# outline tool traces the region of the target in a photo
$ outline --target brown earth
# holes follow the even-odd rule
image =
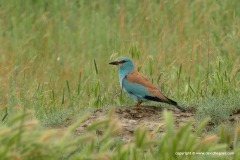
[[[173,115],[175,127],[177,128],[183,124],[187,121],[191,120],[192,122],[192,126],[194,127],[196,123],[195,116],[195,111],[190,109],[186,112],[182,112],[177,109],[173,108],[164,108],[152,106],[147,106],[133,107],[129,106],[131,107],[118,107],[114,109],[114,113],[113,117],[118,119],[121,124],[122,128],[121,132],[120,132],[119,136],[121,136],[123,140],[127,142],[131,140],[133,136],[135,128],[140,125],[145,127],[146,128],[150,131],[154,130],[161,125],[163,125],[163,111],[166,110],[171,111]],[[79,134],[85,131],[88,126],[94,122],[102,119],[106,117],[107,113],[104,109],[96,109],[88,118],[88,119],[81,124],[76,130],[76,133]],[[230,116],[229,121],[232,122],[239,121],[240,119],[240,112],[236,112],[236,113]],[[95,132],[97,133],[95,134],[102,134],[103,130],[99,130]],[[210,127],[214,124],[208,123],[210,124],[206,127]],[[165,131],[161,130],[157,132],[160,133]]]
[[[163,111],[166,110],[171,111],[174,117],[174,122],[176,127],[180,126],[185,122],[191,119],[193,123],[192,123],[194,127],[195,122],[194,117],[194,111],[182,112],[177,109],[173,108],[167,108],[169,109],[159,107],[151,106],[146,106],[134,107],[130,106],[128,107],[118,107],[114,109],[114,113],[113,117],[118,119],[121,124],[122,128],[121,132],[120,132],[119,136],[121,136],[124,141],[130,141],[132,138],[136,127],[141,125],[148,129],[149,131],[153,131],[155,129],[160,125],[163,125]],[[76,129],[76,131],[78,134],[85,131],[87,127],[95,121],[101,120],[102,119],[106,117],[107,113],[105,110],[101,109],[97,109],[91,114],[89,118]],[[102,130],[99,130],[95,132],[98,134],[101,134]],[[163,130],[160,130],[159,133],[163,132]]]

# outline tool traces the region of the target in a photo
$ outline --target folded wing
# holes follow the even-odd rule
[[[184,111],[185,113],[186,110],[178,105],[177,102],[174,101],[168,98],[159,91],[156,86],[154,86],[150,80],[146,77],[142,75],[136,71],[131,71],[123,80],[123,86],[126,91],[131,95],[131,94],[137,97],[140,99],[152,100],[153,101],[162,102],[173,105],[182,111]]]
[[[157,88],[157,87],[153,85],[151,81],[145,76],[136,71],[132,71],[127,75],[123,81],[123,84],[124,88],[130,92],[131,92],[136,95],[140,95],[143,98],[156,101],[160,101],[164,102],[168,101],[168,98],[161,93]]]

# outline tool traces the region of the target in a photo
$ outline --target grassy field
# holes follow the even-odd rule
[[[144,151],[150,143],[146,138],[146,143],[135,144],[128,149],[121,146],[111,146],[113,139],[102,138],[87,144],[85,150],[78,143],[92,138],[79,136],[74,142],[75,149],[63,150],[66,146],[71,145],[68,135],[64,135],[61,142],[56,142],[54,137],[47,143],[37,142],[40,136],[52,137],[54,134],[44,130],[44,127],[59,127],[63,126],[67,118],[82,119],[87,111],[97,108],[110,108],[114,106],[132,105],[133,103],[125,94],[121,93],[118,80],[117,69],[107,64],[120,56],[128,56],[134,60],[136,69],[148,76],[164,93],[184,106],[196,108],[197,117],[200,121],[210,116],[212,122],[218,124],[227,119],[229,115],[240,108],[240,16],[240,4],[239,0],[225,1],[214,0],[210,1],[188,0],[183,1],[175,0],[146,0],[142,1],[134,0],[77,0],[73,1],[57,0],[18,0],[0,0],[0,114],[2,121],[0,135],[4,135],[10,139],[10,143],[4,142],[5,137],[0,139],[3,144],[14,144],[16,140],[18,145],[28,143],[27,137],[32,137],[32,142],[27,149],[14,155],[24,160],[31,151],[32,145],[36,144],[41,147],[36,149],[36,155],[47,156],[52,159],[59,158],[78,157],[80,152],[85,159],[94,151],[99,156],[107,156],[117,160],[122,153],[127,154],[121,159],[125,159],[132,155],[134,160],[138,158],[153,159],[161,155],[167,160],[170,152],[164,157],[157,147],[145,152]],[[23,131],[28,131],[23,125],[23,117],[27,117],[34,125],[32,134]],[[238,142],[237,134],[240,129],[236,126],[234,140],[234,145]],[[14,149],[10,147],[0,149],[9,151],[6,155],[0,153],[4,157],[11,155],[9,149]],[[166,122],[169,126],[169,134],[173,134],[171,130],[171,122]],[[197,139],[197,135],[193,135],[198,145],[202,143]],[[210,144],[201,150],[212,149]],[[55,157],[50,155],[55,152],[60,154]],[[166,113],[166,121],[172,118]],[[18,131],[18,122],[23,129]],[[9,130],[17,131],[9,135]],[[137,156],[138,149],[143,151]],[[52,142],[54,150],[50,152]],[[94,155],[89,159],[98,159]],[[21,134],[25,133],[21,142]],[[172,142],[166,138],[169,143],[177,144]],[[37,119],[40,124],[35,124]],[[226,133],[222,131],[222,137]],[[27,111],[28,116],[24,116]],[[17,135],[16,139],[12,138]]]

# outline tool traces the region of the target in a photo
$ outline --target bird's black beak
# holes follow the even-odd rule
[[[112,61],[114,62],[110,62],[109,64],[113,65],[117,65],[121,64],[117,61]]]

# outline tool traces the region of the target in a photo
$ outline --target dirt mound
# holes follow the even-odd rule
[[[194,116],[194,112],[192,111],[182,112],[177,109],[171,108],[164,108],[152,106],[142,106],[138,107],[127,107],[115,108],[114,113],[114,117],[116,117],[120,122],[123,128],[119,136],[121,136],[122,137],[124,141],[129,141],[132,139],[134,132],[135,128],[140,125],[146,127],[149,131],[153,131],[157,127],[162,124],[163,124],[163,110],[167,110],[171,111],[174,117],[175,126],[176,128],[180,126],[185,122],[191,119],[193,123],[192,124],[194,127],[195,123]],[[93,122],[97,120],[99,120],[105,117],[106,116],[106,112],[102,109],[98,109],[93,112],[89,118],[76,129],[76,132],[79,133],[84,132],[87,126],[88,126]],[[101,134],[102,131],[97,131],[97,134]],[[162,131],[164,130],[160,131],[158,132],[164,132]]]
[[[119,134],[125,142],[127,142],[131,140],[133,136],[135,128],[140,125],[146,127],[144,128],[148,128],[149,131],[152,131],[158,127],[159,125],[164,124],[163,119],[163,111],[166,110],[171,111],[173,115],[174,119],[175,128],[177,128],[183,124],[187,121],[191,120],[192,122],[192,126],[195,127],[196,121],[194,117],[195,115],[195,111],[193,110],[189,110],[186,112],[182,112],[177,109],[173,108],[164,108],[153,106],[146,106],[134,107],[130,106],[128,107],[116,107],[114,111],[114,117],[118,119],[120,122],[122,126],[122,130],[120,134]],[[103,109],[96,109],[89,117],[86,121],[85,121],[76,129],[76,133],[78,134],[85,131],[87,127],[95,121],[105,118],[107,114],[107,111]],[[240,110],[238,110],[229,117],[228,121],[232,123],[235,123],[240,121]],[[211,130],[212,126],[214,125],[213,123],[209,123],[206,127],[207,130]],[[99,130],[95,133],[101,135],[103,131],[104,130]],[[157,132],[159,133],[159,134],[165,130],[161,130]]]

